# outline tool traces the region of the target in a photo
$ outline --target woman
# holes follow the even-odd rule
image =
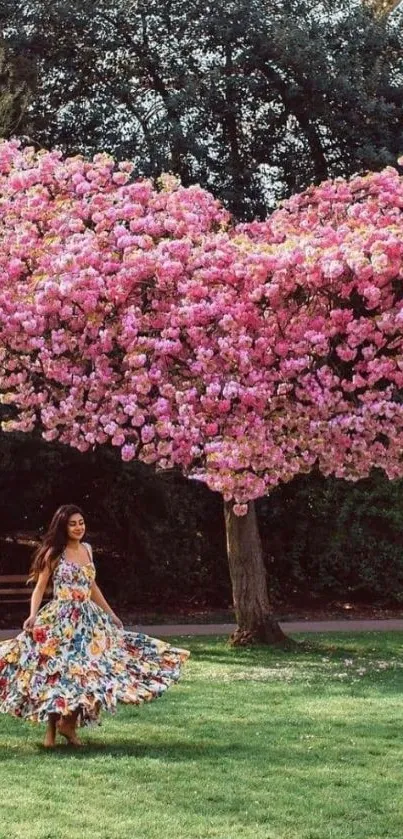
[[[57,731],[73,746],[82,745],[76,733],[77,725],[87,725],[98,721],[101,708],[114,712],[117,702],[139,704],[157,697],[179,678],[181,665],[189,656],[188,652],[142,634],[123,631],[122,623],[105,599],[95,581],[95,569],[90,545],[82,541],[85,531],[84,517],[80,509],[73,505],[64,505],[57,510],[42,543],[34,556],[29,578],[36,583],[32,594],[30,616],[24,621],[23,630],[17,637],[0,645],[0,711],[36,722],[48,722],[44,744],[48,749],[55,746]],[[53,599],[40,609],[44,593],[53,584]]]

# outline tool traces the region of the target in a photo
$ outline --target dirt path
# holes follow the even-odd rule
[[[296,621],[282,622],[281,626],[286,634],[302,633],[341,632],[367,632],[390,631],[403,631],[403,619],[391,619],[385,620],[375,619],[371,620],[339,619],[341,620],[317,621]],[[154,637],[210,635],[230,635],[234,628],[235,624],[163,624],[165,625],[135,626],[126,628],[139,632],[143,632]],[[0,640],[15,637],[22,629],[0,630]]]

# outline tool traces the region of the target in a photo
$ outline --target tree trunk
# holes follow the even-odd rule
[[[249,502],[247,515],[238,517],[233,513],[233,502],[224,502],[224,511],[226,527],[228,558],[233,594],[233,601],[238,627],[231,637],[231,642],[235,645],[248,645],[252,643],[261,643],[280,646],[288,646],[293,643],[282,631],[277,621],[273,618],[268,595],[266,573],[263,559],[262,548],[257,522],[255,506],[253,502]]]

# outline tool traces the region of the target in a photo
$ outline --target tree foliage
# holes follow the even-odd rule
[[[152,468],[133,462],[123,466],[116,450],[106,447],[84,455],[57,443],[46,443],[31,435],[0,434],[0,526],[0,573],[26,573],[33,548],[21,541],[5,541],[5,537],[32,539],[41,535],[58,504],[75,502],[84,508],[101,584],[118,605],[169,611],[173,608],[227,608],[231,601],[221,499],[198,482],[189,482],[176,473],[154,475]],[[403,481],[388,481],[381,472],[373,472],[369,478],[354,484],[314,473],[278,487],[257,505],[265,564],[270,576],[272,596],[276,604],[295,604],[295,608],[334,600],[391,603],[401,602],[403,582]]]
[[[403,598],[402,509],[403,481],[389,481],[381,471],[375,471],[366,479],[353,484],[331,477],[325,478],[316,472],[308,476],[300,476],[291,483],[277,488],[270,497],[259,502],[259,519],[267,566],[270,572],[273,594],[282,599],[294,599],[298,602],[327,602],[333,599],[355,601],[401,602]]]
[[[368,4],[375,10],[378,15],[383,16],[391,14],[401,4],[401,0],[367,0]]]
[[[131,181],[132,166],[99,154],[92,162],[3,143],[0,149],[0,183],[3,199],[0,211],[0,357],[3,366],[0,379],[3,406],[17,414],[4,423],[5,429],[29,431],[40,427],[46,440],[58,439],[83,451],[109,443],[119,448],[125,461],[137,459],[162,469],[179,468],[235,502],[235,514],[246,514],[248,502],[317,465],[323,473],[356,480],[369,474],[373,467],[383,468],[389,477],[401,477],[403,428],[402,309],[401,279],[403,260],[402,228],[403,178],[393,169],[345,181],[327,182],[292,199],[265,222],[227,228],[228,217],[212,196],[198,188],[180,188],[168,177],[160,191],[146,181]]]
[[[14,537],[11,542],[0,541],[0,573],[27,573],[33,549],[32,540],[42,535],[57,506],[73,502],[84,509],[91,543],[94,547],[98,572],[108,594],[124,603],[168,609],[188,603],[227,607],[231,598],[227,564],[221,500],[198,482],[188,482],[177,471],[157,476],[151,468],[135,462],[123,464],[116,449],[105,447],[83,454],[56,443],[45,443],[35,434],[0,434],[0,509],[5,512],[0,518],[0,537]],[[31,544],[23,544],[24,536],[31,539]]]
[[[394,162],[402,147],[402,115],[403,101],[401,44],[398,25],[377,17],[365,4],[336,0],[314,3],[310,0],[230,0],[223,5],[203,0],[146,0],[110,3],[105,0],[2,0],[1,16],[8,43],[37,63],[38,89],[30,111],[34,141],[49,148],[59,146],[67,153],[82,152],[89,155],[101,149],[134,161],[137,173],[155,177],[163,171],[173,171],[185,185],[198,182],[219,197],[239,217],[264,216],[277,199],[332,176],[346,176],[363,169],[377,169]]]
[[[35,84],[35,75],[32,62],[19,55],[14,55],[5,42],[0,39],[0,137],[9,137],[15,134],[21,134],[30,129],[27,114],[29,104]]]

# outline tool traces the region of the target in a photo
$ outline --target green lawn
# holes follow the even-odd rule
[[[142,708],[122,708],[115,718],[105,717],[102,728],[83,730],[86,747],[77,753],[64,744],[51,753],[41,750],[42,729],[0,715],[0,839],[236,839],[403,839],[403,661],[399,633],[309,637],[308,646],[292,652],[272,652],[265,649],[228,650],[224,639],[196,638],[179,640],[193,651],[182,682],[160,700]]]

